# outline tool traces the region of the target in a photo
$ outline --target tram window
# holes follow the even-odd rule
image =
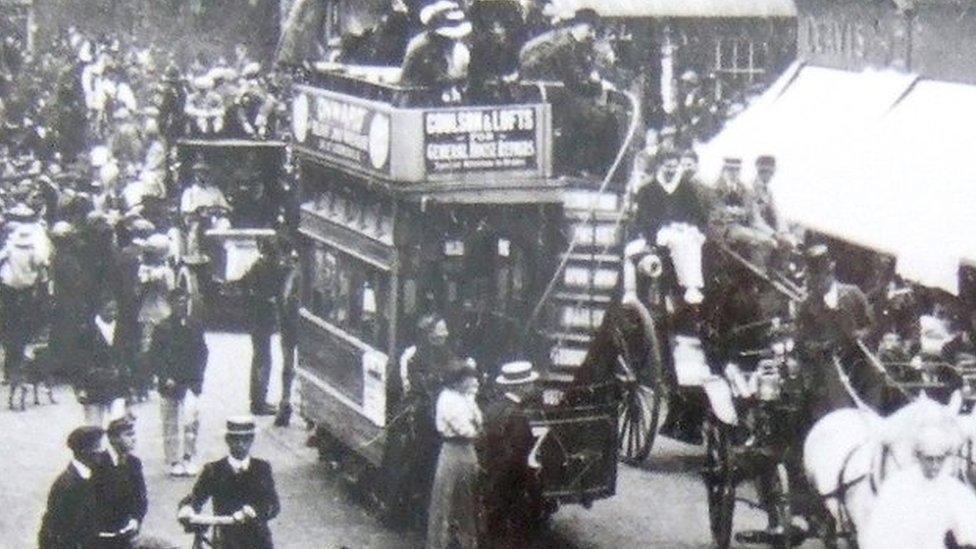
[[[312,314],[329,322],[361,340],[379,349],[385,348],[389,323],[387,306],[389,295],[389,279],[387,274],[357,259],[341,254],[320,243],[315,242],[306,291],[306,307]]]

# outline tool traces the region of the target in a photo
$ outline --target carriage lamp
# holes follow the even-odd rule
[[[659,256],[653,253],[649,253],[639,261],[637,266],[640,273],[651,278],[658,278],[663,272],[663,265]]]

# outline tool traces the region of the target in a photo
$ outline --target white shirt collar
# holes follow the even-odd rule
[[[514,393],[510,392],[505,392],[504,397],[517,404],[521,404],[522,402],[522,398],[518,395]]]
[[[114,466],[118,466],[120,463],[120,456],[118,452],[108,443],[106,451],[110,458]]]
[[[244,471],[248,471],[251,459],[249,455],[242,460],[238,460],[232,456],[228,455],[227,458],[228,462],[235,473],[238,473]]]
[[[114,321],[110,323],[103,320],[100,315],[96,315],[95,322],[102,336],[109,345],[113,345],[115,328],[116,323]]]
[[[82,478],[86,480],[90,479],[92,475],[92,472],[90,468],[81,462],[75,459],[72,459],[71,464]]]
[[[830,309],[837,309],[839,301],[839,288],[837,283],[834,281],[828,291],[824,295],[824,302],[826,306]]]

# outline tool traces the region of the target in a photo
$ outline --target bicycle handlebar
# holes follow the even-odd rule
[[[232,516],[220,515],[211,515],[195,514],[185,519],[190,525],[205,526],[221,526],[232,525],[237,523],[236,519]]]

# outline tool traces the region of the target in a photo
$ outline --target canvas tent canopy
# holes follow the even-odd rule
[[[710,181],[718,174],[724,157],[739,157],[750,168],[758,155],[771,154],[777,158],[777,174],[771,188],[781,214],[787,219],[823,233],[896,256],[900,275],[925,285],[958,294],[958,271],[961,263],[976,263],[976,231],[972,231],[972,217],[976,209],[976,162],[971,162],[972,128],[976,126],[976,86],[929,80],[901,72],[868,70],[855,72],[796,64],[701,150],[703,174]],[[747,181],[753,174],[742,174]]]
[[[556,0],[552,3],[556,13],[571,13],[578,9],[589,8],[597,12],[600,16],[610,18],[735,18],[796,17],[797,11],[793,0]]]

